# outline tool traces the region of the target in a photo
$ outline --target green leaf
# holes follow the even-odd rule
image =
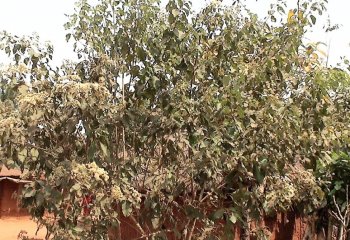
[[[82,228],[83,227],[77,226],[75,228],[74,226],[74,231],[78,233],[81,233],[86,230]]]
[[[223,86],[225,87],[229,85],[230,81],[230,77],[226,75],[225,77],[224,75],[222,82],[223,82]]]
[[[104,156],[108,156],[108,150],[106,145],[105,145],[101,142],[100,141],[100,146]]]
[[[19,86],[18,89],[19,93],[22,94],[26,94],[27,93],[29,88],[28,87],[27,85],[23,84]]]
[[[23,163],[24,162],[26,158],[28,153],[26,148],[24,148],[19,152],[18,153],[18,157],[19,161]]]
[[[335,188],[334,186],[335,190],[339,191],[338,190],[342,189],[343,181],[336,181],[335,184]]]
[[[29,188],[25,190],[24,197],[29,198],[35,196],[36,192],[35,189],[31,188]]]
[[[198,218],[202,218],[203,216],[203,215],[200,210],[200,209],[194,207],[190,205],[186,205],[188,206],[184,206],[186,207],[184,208],[187,216],[193,219]]]
[[[122,212],[125,217],[131,216],[130,215],[132,211],[131,203],[127,201],[123,201],[122,206]]]
[[[36,201],[36,203],[38,206],[42,205],[45,199],[43,194],[40,192],[38,192],[35,197]]]
[[[15,56],[15,60],[17,64],[19,62],[21,58],[20,54],[16,53]]]
[[[276,17],[272,15],[271,17],[271,21],[274,22],[278,21],[277,20]]]
[[[32,148],[30,151],[32,159],[35,160],[37,160],[38,156],[39,156],[39,152],[36,148]]]
[[[225,214],[225,209],[223,208],[221,209],[220,209],[214,212],[213,217],[214,220],[222,219],[224,212]]]
[[[236,218],[235,214],[232,213],[230,217],[229,216],[229,221],[233,224],[235,224],[237,221],[237,216]]]
[[[185,36],[185,32],[184,32],[180,30],[175,30],[175,34],[179,37],[180,40],[184,38]]]
[[[260,168],[261,168],[258,163],[255,163],[253,166],[254,177],[255,177],[258,183],[262,183],[264,179],[264,175]]]
[[[66,38],[66,42],[70,42],[69,41],[71,37],[71,34],[70,33],[65,35],[67,36],[64,38]]]
[[[316,22],[316,17],[314,15],[310,15],[311,21],[314,26]]]
[[[9,55],[11,53],[11,49],[8,45],[6,48],[5,46],[5,53]]]
[[[80,191],[81,187],[80,184],[77,183],[75,184],[71,187],[71,191]]]
[[[90,161],[93,160],[96,152],[96,144],[94,143],[92,143],[88,150],[88,152],[87,156]]]
[[[179,11],[178,9],[174,9],[171,11],[173,16],[176,17],[178,16],[180,12]]]

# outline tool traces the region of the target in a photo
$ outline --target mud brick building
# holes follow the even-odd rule
[[[19,170],[12,169],[10,170],[3,166],[1,167],[0,174],[0,217],[10,216],[14,216],[27,215],[27,210],[23,209],[18,206],[18,202],[16,198],[16,193],[20,191],[26,183],[31,182],[22,179],[23,173]]]

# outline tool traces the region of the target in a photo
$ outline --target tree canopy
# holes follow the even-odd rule
[[[325,11],[325,1],[299,1],[294,9],[287,9],[284,1],[277,1],[263,21],[237,1],[228,7],[215,0],[198,12],[192,12],[190,0],[170,0],[163,10],[158,0],[101,0],[93,6],[87,0],[80,0],[65,26],[68,32],[66,39],[73,42],[79,62],[66,61],[60,68],[54,69],[50,64],[54,51],[51,45],[42,45],[37,37],[16,37],[4,31],[0,36],[0,49],[4,50],[14,61],[0,71],[0,162],[10,168],[17,167],[28,170],[28,178],[34,181],[23,190],[21,201],[38,222],[46,226],[53,239],[107,239],[108,229],[117,228],[116,239],[120,238],[120,219],[126,216],[144,239],[154,237],[164,239],[171,234],[179,239],[221,239],[234,234],[233,224],[239,224],[248,230],[250,221],[266,215],[297,208],[300,212],[309,213],[323,207],[328,193],[315,174],[332,154],[349,151],[349,76],[344,70],[326,68],[319,58],[320,54],[315,45],[305,43],[303,36],[312,28],[318,15]]]

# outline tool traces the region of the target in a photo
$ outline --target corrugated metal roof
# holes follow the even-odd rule
[[[9,169],[3,165],[0,172],[0,177],[20,177],[22,176],[22,172],[20,170],[16,169]]]

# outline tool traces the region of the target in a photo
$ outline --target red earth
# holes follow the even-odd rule
[[[46,231],[45,229],[40,229],[36,235],[37,227],[37,226],[35,222],[31,220],[29,216],[24,216],[22,217],[6,217],[0,218],[0,240],[15,240],[20,239],[19,237],[21,232],[23,233],[22,234],[30,239],[34,240],[41,240],[45,239]]]

